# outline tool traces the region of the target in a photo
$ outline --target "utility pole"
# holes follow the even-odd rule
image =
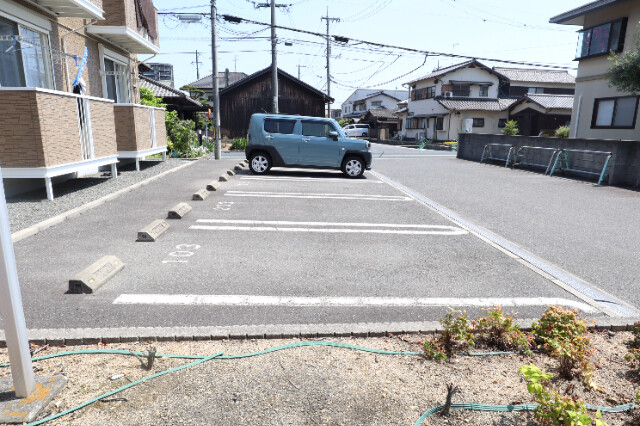
[[[199,64],[203,63],[201,61],[200,63],[198,59],[200,54],[197,50],[195,52],[196,58],[195,62],[192,62],[192,64],[195,63],[196,65],[197,77],[198,81],[200,79],[199,72]]]
[[[298,80],[302,79],[301,78],[301,74],[300,69],[302,68],[306,68],[306,66],[301,66],[303,65],[298,64]]]
[[[219,92],[218,76],[217,51],[216,26],[217,11],[216,6],[216,0],[211,0],[211,16],[210,14],[212,33],[211,35],[212,39],[212,74],[213,106],[213,126],[215,146],[215,159],[217,160],[221,159],[220,121]]]
[[[278,100],[278,91],[277,68],[277,48],[276,25],[275,7],[287,7],[290,5],[284,4],[276,4],[274,0],[272,0],[268,3],[261,3],[255,4],[255,8],[270,7],[271,11],[271,33],[272,55],[272,92],[273,96],[272,103],[272,113],[279,113]]]
[[[328,16],[328,6],[327,9],[327,16],[320,18],[326,21],[326,36],[327,46],[326,50],[327,54],[326,58],[327,80],[327,94],[330,98],[330,80],[331,82],[330,73],[330,55],[331,51],[330,46],[330,42],[329,27],[330,21],[340,22],[340,18],[333,18]],[[327,117],[331,117],[330,111],[331,105],[330,100],[327,103]]]

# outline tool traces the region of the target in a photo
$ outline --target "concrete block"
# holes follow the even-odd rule
[[[0,423],[16,423],[21,424],[34,421],[38,416],[66,385],[68,379],[63,376],[55,376],[51,377],[39,376],[35,377],[36,385],[35,389],[27,398],[16,398],[14,393],[12,380],[10,377],[0,380],[0,395],[6,396],[0,400]]]
[[[221,183],[215,181],[211,181],[213,182],[208,183],[206,187],[207,190],[212,191],[216,191],[221,187]]]
[[[171,219],[180,219],[190,212],[192,209],[192,207],[186,203],[183,202],[178,204],[171,209],[168,213],[168,218]]]
[[[235,171],[241,171],[243,168],[244,167],[240,165],[236,165],[234,168]]]
[[[225,174],[226,175],[222,175],[219,177],[219,181],[222,182],[228,182],[230,180],[230,176]]]
[[[230,176],[234,176],[235,174],[236,173],[232,170],[227,170],[226,173]]]
[[[205,189],[201,189],[193,194],[193,200],[201,201],[208,197],[209,194],[207,190]]]
[[[82,271],[69,281],[69,293],[76,294],[85,293],[90,294],[95,291],[124,268],[124,263],[114,256],[105,256]]]
[[[138,242],[155,242],[162,234],[168,230],[169,226],[165,221],[161,219],[157,219],[150,224],[141,229],[138,233]]]

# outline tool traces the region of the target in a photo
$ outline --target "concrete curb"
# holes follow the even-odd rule
[[[65,345],[69,346],[97,344],[98,342],[109,343],[120,343],[142,341],[199,341],[233,339],[239,340],[248,339],[318,338],[323,337],[382,337],[388,334],[435,334],[443,328],[439,322],[369,323],[339,324],[245,325],[209,327],[135,327],[92,329],[85,328],[69,329],[36,329],[28,330],[29,341],[39,345],[48,344],[54,346]],[[628,331],[638,318],[605,318],[597,320],[594,326],[589,328],[599,330]],[[524,330],[530,330],[532,322],[539,319],[522,319],[517,321]],[[5,348],[6,342],[4,332],[0,329],[0,346]]]
[[[30,227],[23,229],[12,234],[12,242],[15,243],[38,233],[50,227],[58,224],[66,220],[77,216],[91,209],[99,206],[121,195],[146,185],[157,179],[192,165],[200,160],[190,161],[185,164],[179,166],[122,189],[90,202],[61,214],[48,219]]]

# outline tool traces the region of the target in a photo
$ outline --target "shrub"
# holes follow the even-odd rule
[[[519,324],[516,323],[513,317],[505,314],[500,306],[490,309],[486,309],[487,316],[479,318],[473,322],[474,330],[477,340],[481,341],[490,346],[503,350],[514,350],[519,349],[529,354],[533,338],[532,336],[520,330]]]
[[[197,135],[195,131],[195,123],[190,120],[181,120],[179,119],[176,111],[171,111],[166,113],[166,127],[168,140],[171,142],[170,147],[171,151],[176,153],[179,157],[186,157],[197,154],[195,150],[198,146],[198,142]]]
[[[234,150],[243,150],[246,148],[247,144],[247,139],[245,138],[234,138],[232,142],[231,149]]]
[[[563,378],[570,379],[576,374],[580,375],[588,386],[594,388],[595,386],[591,379],[594,368],[588,357],[594,352],[589,339],[586,335],[587,331],[584,321],[579,318],[577,311],[565,309],[560,306],[550,306],[542,316],[539,322],[534,322],[532,326],[533,332],[541,344],[542,349],[552,357],[557,358],[560,363],[559,373]]]
[[[443,330],[438,337],[427,339],[424,344],[425,357],[429,359],[440,360],[448,360],[454,356],[456,351],[466,351],[469,347],[474,345],[472,330],[472,324],[466,316],[466,311],[455,310],[450,308],[450,310],[440,321],[443,327]],[[460,314],[456,316],[453,314]]]
[[[632,325],[631,331],[633,336],[633,339],[631,344],[633,348],[635,348],[640,349],[640,321],[639,321]]]
[[[550,386],[550,381],[553,376],[532,364],[527,366],[522,366],[519,371],[525,378],[528,382],[527,389],[534,399],[539,404],[535,411],[535,417],[540,423],[545,424],[563,426],[585,426],[590,425],[595,421],[596,426],[606,426],[607,424],[601,420],[601,415],[600,411],[596,411],[596,417],[594,420],[587,412],[586,406],[581,400],[562,395]]]
[[[570,129],[569,126],[562,126],[555,130],[555,136],[559,138],[568,138],[569,136]]]
[[[506,122],[505,126],[501,132],[505,135],[517,135],[519,131],[518,127],[517,126],[517,121],[513,120],[510,120]]]

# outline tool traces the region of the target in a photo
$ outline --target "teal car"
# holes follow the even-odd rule
[[[252,114],[248,131],[248,143],[245,151],[251,173],[258,175],[265,174],[273,167],[329,168],[342,170],[345,175],[351,178],[361,177],[365,170],[371,169],[372,155],[370,151],[370,141],[348,138],[335,120],[326,118],[275,114]]]

